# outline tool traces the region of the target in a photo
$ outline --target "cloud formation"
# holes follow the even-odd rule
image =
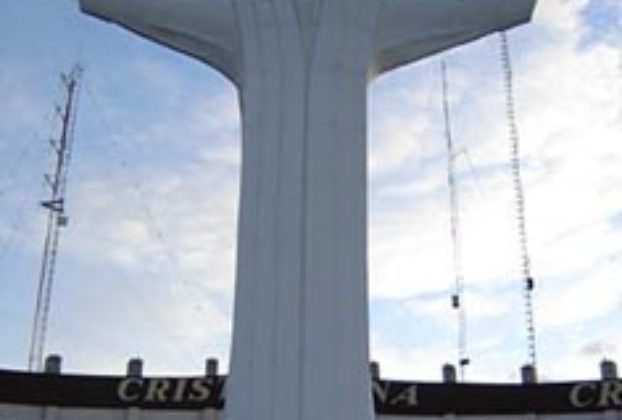
[[[138,355],[146,359],[148,373],[199,372],[205,356],[216,354],[226,365],[230,334],[239,169],[239,120],[235,90],[222,78],[199,64],[80,16],[67,5],[50,11],[57,19],[71,17],[92,51],[83,51],[88,67],[82,97],[73,172],[69,192],[71,225],[63,237],[49,349],[66,354],[68,370],[119,373],[126,359]],[[618,2],[541,0],[534,23],[511,33],[533,272],[537,280],[536,309],[542,377],[553,379],[594,377],[600,357],[622,358],[619,320],[622,303],[622,200],[618,191],[622,181],[622,153],[617,145],[622,127],[622,60],[614,29],[622,14]],[[370,88],[370,280],[372,319],[372,354],[389,378],[440,379],[441,364],[456,360],[456,315],[449,306],[453,286],[448,199],[438,56],[385,75]],[[509,149],[498,41],[494,36],[448,53],[453,130],[459,152],[457,162],[470,365],[467,377],[472,380],[516,380],[519,366],[526,361],[523,307],[519,276],[513,198],[508,164]],[[0,311],[14,322],[0,321],[0,329],[10,331],[15,343],[0,351],[0,363],[18,367],[25,356],[36,269],[39,219],[29,222],[28,235],[20,235],[2,271],[9,280],[19,274],[29,281],[6,281],[7,294],[0,301]],[[0,73],[0,84],[15,120],[0,119],[2,163],[18,158],[20,147],[4,140],[31,127],[30,114],[42,115],[57,97],[52,89],[38,96],[38,72],[21,72],[27,65],[15,58]],[[11,223],[25,194],[37,191],[37,176],[11,184],[0,208],[0,242],[17,232]],[[22,173],[39,173],[45,162],[43,153],[34,153]],[[52,71],[31,57],[33,68]]]

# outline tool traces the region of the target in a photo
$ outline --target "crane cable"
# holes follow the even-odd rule
[[[537,360],[535,319],[534,314],[533,294],[535,283],[531,273],[531,263],[528,245],[525,208],[525,196],[521,172],[520,139],[516,116],[514,95],[513,70],[510,48],[506,31],[501,31],[500,35],[501,59],[504,79],[506,114],[510,143],[510,160],[511,172],[514,194],[514,201],[517,221],[520,267],[524,305],[524,310],[526,325],[527,347],[528,360],[532,367],[536,369]]]
[[[118,132],[114,127],[106,110],[102,105],[102,102],[88,83],[84,83],[84,89],[87,96],[99,117],[100,123],[105,132],[112,150],[116,155],[118,164],[127,174],[128,184],[139,199],[140,208],[150,235],[156,240],[159,245],[160,251],[167,260],[176,280],[172,285],[172,292],[178,294],[183,291],[190,297],[195,297],[202,292],[200,288],[187,280],[179,258],[163,228],[158,222],[149,200],[150,195],[136,178],[132,176],[131,165],[124,156],[123,143]],[[209,319],[209,313],[202,304],[196,303],[192,308],[195,315],[202,319]]]
[[[450,224],[454,278],[454,289],[451,299],[451,306],[456,311],[458,324],[457,331],[458,362],[461,380],[464,379],[466,366],[471,362],[467,356],[467,334],[466,311],[464,303],[464,295],[465,287],[462,266],[459,202],[455,176],[455,163],[457,155],[454,148],[449,99],[449,88],[446,62],[443,58],[441,62],[442,94],[444,127],[447,150],[447,180],[450,196]]]

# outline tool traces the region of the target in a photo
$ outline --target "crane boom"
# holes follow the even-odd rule
[[[68,221],[65,211],[65,196],[71,159],[79,82],[82,74],[82,68],[76,65],[70,73],[61,76],[66,92],[66,98],[63,107],[59,109],[61,124],[60,136],[58,140],[52,140],[51,144],[55,158],[54,173],[45,177],[46,182],[50,189],[50,194],[49,198],[41,202],[42,207],[47,210],[47,224],[43,247],[43,252],[39,277],[28,364],[29,371],[40,371],[42,366],[54,280],[60,235],[62,228],[66,226]]]
[[[502,31],[500,35],[501,57],[506,106],[506,114],[510,144],[510,164],[512,181],[514,193],[514,200],[517,223],[517,235],[519,250],[519,258],[526,328],[527,352],[529,363],[535,370],[537,366],[537,342],[533,296],[535,285],[535,281],[532,275],[526,216],[525,195],[521,167],[520,140],[514,97],[514,80],[510,46],[506,32]]]
[[[457,332],[458,363],[460,370],[461,379],[464,379],[466,366],[470,363],[467,353],[467,336],[466,313],[464,302],[464,292],[465,286],[462,265],[462,253],[459,200],[456,182],[455,168],[456,154],[454,145],[451,121],[449,98],[449,87],[446,61],[442,59],[441,64],[443,111],[446,145],[447,149],[447,179],[450,195],[450,225],[454,276],[454,292],[451,300],[452,308],[456,310],[458,323]]]

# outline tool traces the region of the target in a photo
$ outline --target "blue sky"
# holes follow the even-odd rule
[[[0,4],[0,91],[3,97],[0,108],[0,368],[23,368],[26,364],[45,216],[36,203],[45,196],[42,179],[51,162],[47,139],[59,130],[52,108],[63,100],[58,75],[79,60],[86,68],[80,103],[74,157],[68,195],[69,227],[62,234],[47,349],[64,355],[67,372],[122,373],[127,359],[139,355],[145,359],[147,373],[189,374],[202,372],[205,357],[216,355],[226,364],[229,347],[239,163],[239,120],[235,90],[224,78],[206,66],[137,37],[118,28],[79,14],[74,0],[24,1]],[[510,32],[515,64],[517,107],[524,157],[528,223],[537,289],[535,299],[541,376],[551,380],[596,377],[603,356],[622,361],[622,152],[619,143],[622,130],[622,5],[616,0],[541,0],[534,23]],[[439,380],[441,363],[455,360],[456,322],[448,303],[453,285],[438,56],[385,75],[371,86],[369,104],[371,351],[387,377]],[[459,156],[457,162],[460,191],[470,365],[466,378],[479,381],[516,381],[519,367],[527,358],[516,245],[498,37],[492,36],[448,53],[454,130]]]

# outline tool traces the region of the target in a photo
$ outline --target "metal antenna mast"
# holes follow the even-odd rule
[[[66,92],[66,98],[64,106],[56,108],[62,124],[59,138],[50,141],[55,157],[54,171],[52,175],[46,175],[45,180],[50,189],[50,198],[41,202],[42,207],[46,209],[48,213],[47,227],[43,247],[42,261],[40,271],[28,364],[29,371],[41,371],[48,322],[59,241],[61,229],[67,225],[68,220],[65,210],[65,195],[71,158],[79,82],[82,74],[82,68],[76,65],[69,74],[62,74],[61,78]]]
[[[515,199],[515,203],[520,251],[520,261],[526,326],[527,332],[527,348],[529,361],[533,369],[537,368],[536,334],[533,299],[533,294],[535,283],[531,273],[531,263],[528,244],[525,209],[525,197],[521,171],[520,146],[520,139],[516,117],[514,98],[513,71],[509,44],[506,32],[502,31],[500,35],[501,51],[501,59],[503,67],[508,128],[510,139],[511,170]]]
[[[453,309],[457,311],[458,325],[458,336],[457,340],[458,348],[458,361],[460,372],[460,377],[464,380],[466,366],[471,362],[467,356],[467,337],[466,312],[464,304],[464,279],[462,266],[460,222],[458,192],[456,187],[455,170],[456,152],[455,154],[452,131],[449,98],[449,90],[446,61],[442,59],[441,65],[443,108],[445,134],[447,149],[447,178],[450,194],[450,224],[452,244],[453,264],[455,280],[455,287],[451,302]]]

